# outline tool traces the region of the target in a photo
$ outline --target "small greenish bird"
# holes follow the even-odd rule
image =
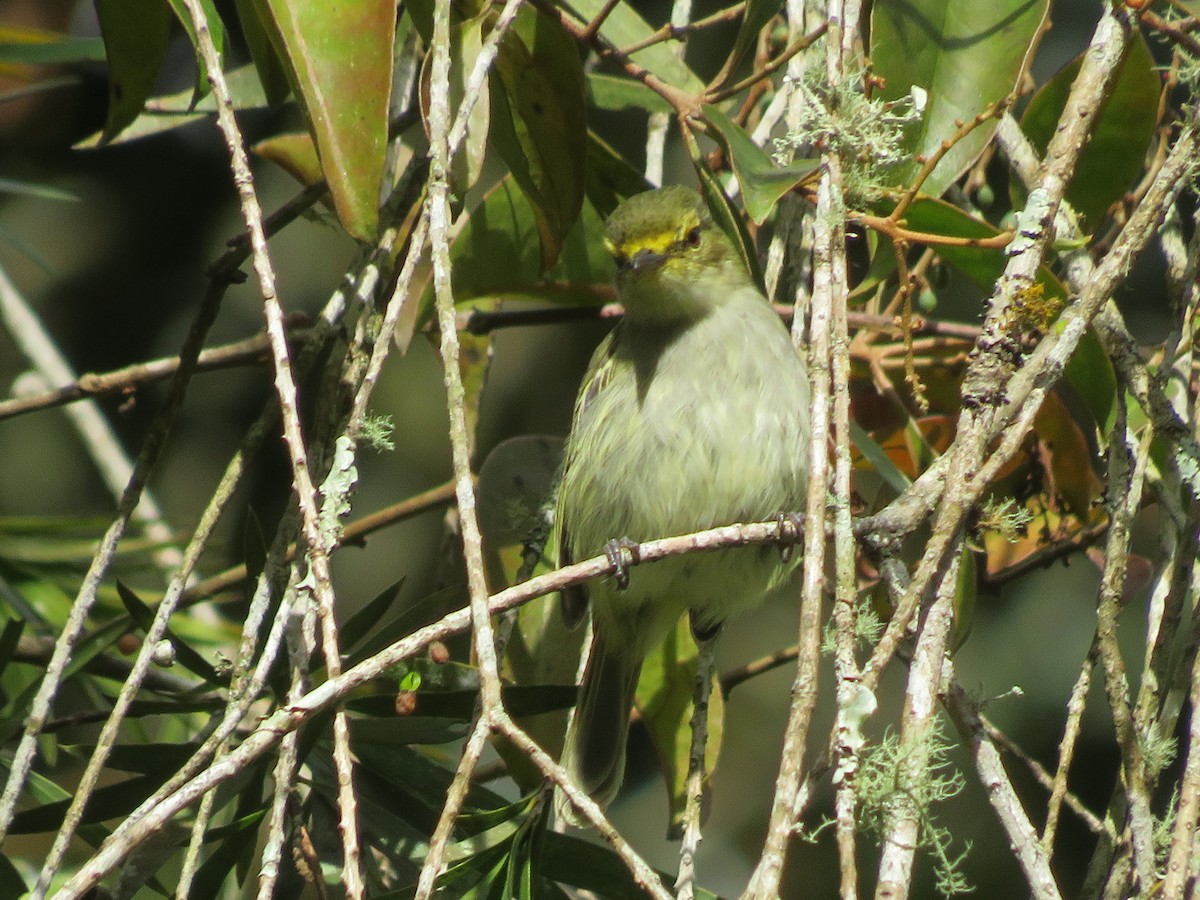
[[[615,550],[614,538],[640,542],[740,522],[760,521],[803,508],[805,502],[810,393],[805,368],[780,318],[752,281],[729,237],[715,224],[699,194],[685,187],[669,187],[633,196],[618,207],[606,223],[605,242],[617,265],[617,287],[626,315],[595,352],[577,398],[558,491],[554,526],[562,565]],[[577,623],[591,605],[594,638],[574,716],[566,734],[563,760],[574,780],[602,807],[612,800],[621,785],[631,709],[644,657],[670,633],[686,611],[698,640],[711,639],[725,619],[765,598],[791,571],[775,546],[755,546],[674,557],[637,567],[625,576],[574,587],[561,595],[566,622]],[[561,816],[575,821],[569,802],[560,793],[556,804]]]

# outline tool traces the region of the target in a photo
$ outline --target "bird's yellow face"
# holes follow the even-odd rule
[[[722,289],[746,282],[745,273],[729,239],[713,221],[699,195],[684,187],[670,187],[635,195],[619,206],[606,223],[605,245],[617,264],[617,285],[628,316],[655,320],[696,318],[720,299]]]

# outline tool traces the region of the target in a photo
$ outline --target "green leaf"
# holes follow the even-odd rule
[[[163,783],[162,774],[136,777],[98,788],[93,792],[84,812],[82,823],[93,824],[128,815]],[[56,831],[61,827],[64,815],[74,798],[70,797],[23,811],[14,817],[9,834],[29,834]]]
[[[260,824],[267,814],[267,810],[260,809],[239,816],[230,824],[219,829],[224,836],[219,847],[207,858],[197,871],[188,900],[214,900],[222,895],[221,889],[230,874],[253,856],[257,845],[257,832]],[[214,829],[210,836],[219,830]]]
[[[463,740],[469,730],[468,722],[461,718],[447,718],[435,715],[403,715],[385,719],[350,719],[350,736],[353,740],[355,751],[365,744],[395,747],[402,744],[448,744],[453,740]]]
[[[380,623],[395,601],[406,579],[401,577],[347,619],[339,630],[340,644],[344,651],[353,648],[374,628]]]
[[[21,196],[25,196],[49,200],[78,202],[79,196],[73,193],[48,186],[19,181],[7,178],[0,178],[0,193]]]
[[[1066,193],[1066,198],[1081,217],[1081,228],[1090,233],[1100,226],[1108,208],[1122,197],[1143,173],[1145,155],[1156,132],[1161,80],[1148,47],[1139,33],[1135,33],[1129,43],[1112,88],[1104,98],[1090,140],[1083,148]],[[1044,154],[1057,126],[1082,60],[1082,55],[1069,63],[1044,85],[1031,100],[1021,120],[1022,129],[1040,154]],[[1023,193],[1015,199],[1014,207],[1024,203]],[[1014,178],[1014,193],[1019,188]]]
[[[630,78],[589,71],[587,75],[587,97],[589,106],[610,111],[629,109],[640,109],[653,113],[670,113],[672,108],[663,97],[648,87],[643,82]]]
[[[26,895],[28,888],[18,870],[7,855],[1,855],[0,860],[0,896],[21,897]]]
[[[294,3],[284,0],[261,0],[277,32],[282,54],[317,145],[322,167],[341,223],[352,236],[365,241],[372,239],[378,227],[378,205],[385,162],[392,70],[393,37],[396,23],[396,4],[390,0],[360,0],[356,3],[335,5]]]
[[[699,94],[705,87],[704,82],[676,55],[671,42],[659,41],[631,55],[633,60],[673,86],[693,94]],[[619,3],[609,13],[602,25],[599,33],[615,47],[625,47],[638,43],[651,36],[657,30],[649,25],[635,10],[632,3]],[[608,5],[606,0],[571,0],[563,5],[571,9],[583,21],[590,22]]]
[[[593,132],[589,132],[587,161],[586,193],[591,205],[599,216],[606,217],[612,213],[623,199],[651,188],[640,170],[636,169],[619,153]],[[607,253],[603,253],[606,283],[611,283],[614,274],[611,261]],[[598,240],[593,246],[599,246]]]
[[[758,224],[764,222],[780,199],[797,185],[812,177],[821,164],[819,159],[802,160],[786,166],[777,166],[764,150],[755,143],[745,131],[716,106],[706,104],[703,109],[707,120],[718,132],[728,152],[741,187],[747,213]]]
[[[229,677],[220,675],[209,662],[168,627],[165,631],[165,638],[170,641],[175,653],[177,661],[186,669],[211,684],[229,684]],[[128,586],[118,580],[117,589],[121,600],[129,614],[143,631],[148,633],[152,626],[155,614]]]
[[[51,35],[39,31],[25,32],[9,27],[0,29],[0,64],[15,65],[60,65],[80,63],[101,63],[106,61],[105,43],[102,38],[88,38],[57,34]]]
[[[913,85],[924,88],[928,101],[920,120],[906,128],[905,145],[911,156],[892,171],[891,182],[898,187],[909,185],[922,166],[916,156],[930,156],[957,131],[956,122],[968,122],[1012,93],[1029,59],[1048,12],[1049,0],[994,0],[990,2],[962,2],[958,0],[877,0],[872,6],[870,55],[875,75],[886,81],[881,97],[890,101],[909,97]],[[973,163],[990,140],[998,122],[994,119],[977,127],[947,153],[921,188],[926,195],[939,196]]]
[[[110,140],[136,119],[151,94],[167,49],[171,16],[168,6],[160,0],[96,0],[97,16],[104,41],[109,77],[109,105],[102,143]]]
[[[549,269],[558,258],[566,235],[579,216],[584,196],[584,171],[587,147],[584,76],[578,47],[555,20],[525,6],[501,41],[493,72],[503,90],[492,90],[495,146],[530,201],[541,240],[541,269]]]
[[[211,91],[207,66],[199,52],[198,36],[193,22],[184,0],[168,0],[169,4],[183,27],[196,51],[197,75],[193,91],[193,104]],[[216,50],[219,60],[225,57],[226,33],[223,23],[214,5],[214,0],[199,0],[206,24]]]
[[[1095,334],[1090,329],[1082,337],[1075,351],[1065,366],[1064,375],[1067,382],[1083,400],[1102,436],[1109,436],[1115,423],[1118,384],[1113,364]],[[1056,325],[1056,330],[1061,330],[1062,325]]]
[[[977,218],[946,202],[922,196],[909,206],[904,215],[905,226],[912,230],[949,237],[980,240],[995,237],[1002,232],[984,220]],[[957,268],[982,287],[990,291],[1004,270],[1007,259],[1003,248],[938,245],[936,249],[940,257]],[[1066,301],[1066,289],[1048,267],[1044,266],[1039,270],[1038,279],[1047,298]],[[887,215],[892,209],[890,201],[879,205],[880,214]],[[882,247],[880,252],[891,252]]]
[[[416,711],[418,716],[402,716],[397,718],[394,712],[395,692],[386,693],[374,692],[368,695],[358,695],[347,704],[350,709],[392,722],[401,722],[419,717],[443,719],[460,724],[472,720],[477,706],[478,689],[439,690],[426,688],[418,692]],[[574,685],[534,684],[503,687],[502,694],[506,707],[515,718],[568,709],[575,703],[577,691]]]
[[[143,775],[169,776],[183,767],[200,747],[200,743],[179,743],[147,742],[142,743],[118,744],[111,749],[106,765],[108,769]],[[62,749],[82,759],[90,758],[97,748],[94,744],[62,745]]]
[[[10,619],[4,623],[3,629],[0,633],[0,675],[4,672],[11,661],[17,649],[21,635],[24,630],[26,623],[19,619]]]
[[[490,89],[486,80],[468,118],[468,127],[463,145],[451,161],[451,183],[455,193],[461,196],[478,181],[483,165],[490,125]],[[466,82],[475,66],[483,45],[484,15],[451,24],[450,34],[451,42],[448,92],[449,96],[449,108],[457,113],[463,106]],[[429,121],[430,83],[433,55],[429,54],[425,57],[421,77],[420,103],[423,120]]]
[[[258,0],[235,0],[235,8],[262,92],[268,104],[273,107],[280,105],[288,96],[291,89],[286,69],[275,49],[268,26],[265,21]]]
[[[612,850],[580,838],[548,831],[545,836],[542,874],[558,882],[594,892],[603,897],[640,897],[644,891],[637,885],[625,864]],[[716,895],[697,886],[694,893],[697,900],[719,900]],[[658,872],[664,887],[669,888],[673,878]]]
[[[911,480],[891,459],[883,448],[878,445],[862,427],[854,421],[850,421],[850,436],[854,445],[871,464],[873,468],[898,495],[910,486]]]
[[[560,303],[593,305],[596,301],[594,285],[612,285],[613,263],[598,239],[603,226],[590,203],[585,203],[575,225],[565,237],[557,265],[543,275],[541,271],[541,247],[536,217],[529,200],[511,175],[501,180],[472,212],[450,249],[456,302],[461,306],[511,296],[537,295],[546,300]],[[426,322],[433,311],[433,293],[430,285],[423,296],[418,322]]]
[[[711,172],[693,144],[691,148],[693,164],[699,178],[701,193],[716,222],[734,242],[750,275],[758,287],[763,290],[764,279],[755,245],[751,239],[742,218],[734,208],[725,193],[718,178]]]
[[[722,67],[722,76],[712,87],[717,88],[725,86],[736,73],[738,67],[750,51],[756,47],[761,30],[767,25],[774,16],[781,12],[783,4],[780,0],[746,0],[739,29],[730,53]]]
[[[211,94],[193,104],[193,88],[182,91],[151,98],[145,105],[146,109],[113,140],[104,142],[102,132],[98,132],[73,145],[78,149],[92,149],[102,144],[116,145],[173,130],[210,117],[215,112],[216,104]],[[226,81],[234,108],[238,110],[263,109],[268,104],[253,66],[246,65],[226,73]]]

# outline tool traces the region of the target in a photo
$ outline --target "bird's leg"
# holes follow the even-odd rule
[[[610,540],[604,547],[604,553],[613,567],[613,576],[619,589],[623,590],[627,588],[629,583],[629,568],[640,562],[640,548],[638,544],[626,536],[619,539]]]
[[[791,558],[794,548],[802,541],[804,534],[804,516],[794,512],[779,512],[776,517],[779,531],[779,544],[781,561],[786,564]]]

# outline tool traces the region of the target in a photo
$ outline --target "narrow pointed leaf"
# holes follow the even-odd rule
[[[152,91],[167,49],[171,16],[168,6],[160,0],[96,0],[96,10],[104,43],[109,75],[109,106],[103,134],[103,141],[110,140],[137,118]]]

